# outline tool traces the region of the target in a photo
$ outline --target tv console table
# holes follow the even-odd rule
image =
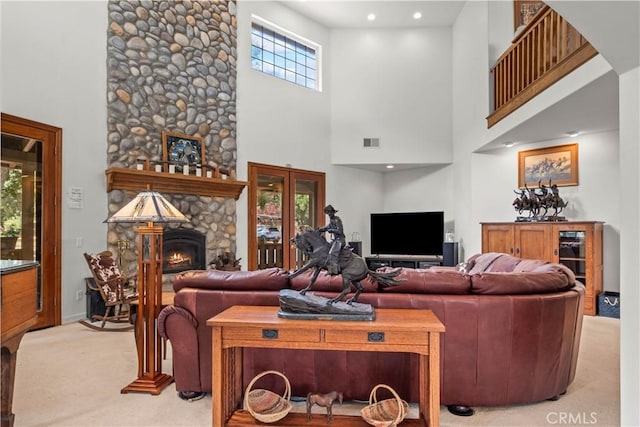
[[[376,309],[376,320],[370,321],[301,320],[279,318],[277,314],[279,307],[255,306],[234,306],[208,320],[207,325],[212,327],[212,413],[214,427],[251,425],[258,424],[247,410],[240,409],[243,395],[242,372],[243,347],[268,348],[358,351],[397,352],[415,353],[419,355],[419,419],[405,419],[402,424],[408,426],[438,426],[440,405],[440,334],[446,330],[431,310],[411,309]],[[290,413],[272,426],[326,426],[326,420],[316,417],[319,421],[307,421],[305,413]],[[361,417],[334,415],[334,425],[351,427],[368,425]]]
[[[403,255],[405,256],[397,255],[381,255],[377,256],[364,257],[369,269],[374,270],[383,267],[399,267],[421,269],[429,268],[433,266],[439,266],[443,265],[443,257],[439,256],[435,256]]]

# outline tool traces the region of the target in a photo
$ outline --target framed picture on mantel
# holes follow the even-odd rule
[[[526,186],[531,187],[537,187],[540,181],[544,184],[548,184],[550,180],[558,186],[578,186],[578,144],[569,144],[565,145],[522,151],[518,152],[518,187],[522,189]]]
[[[167,131],[162,131],[163,159],[165,166],[165,172],[168,172],[168,163],[175,163],[179,168],[181,164],[185,165],[192,164],[204,164],[205,160],[205,148],[204,139],[198,136],[193,136]]]

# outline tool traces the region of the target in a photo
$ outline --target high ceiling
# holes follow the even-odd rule
[[[532,118],[497,137],[478,151],[483,151],[504,148],[504,142],[515,142],[519,145],[556,139],[566,138],[569,131],[579,131],[583,134],[614,130],[618,128],[618,79],[616,73],[609,73]],[[330,29],[347,28],[402,28],[426,26],[452,26],[467,1],[427,1],[307,0],[288,1],[282,0],[282,4]],[[629,6],[629,2],[594,2],[600,14],[607,10],[607,22],[609,26],[604,32],[602,28],[595,34],[602,34],[612,40],[616,39],[615,32],[608,31],[615,27],[617,22],[627,22],[630,18],[634,24],[637,19],[637,4]],[[383,164],[354,166],[382,172],[389,171]],[[394,171],[427,166],[422,164],[396,165]],[[572,2],[562,2],[563,7],[568,10],[573,6]],[[615,45],[615,43],[599,43],[595,48]],[[372,21],[366,20],[369,13],[374,13],[377,18]],[[421,12],[421,19],[413,19],[414,12]],[[577,2],[575,9],[584,8],[584,2]],[[628,52],[618,56],[624,58],[630,57]],[[582,15],[591,16],[587,11],[579,11]],[[609,59],[603,50],[604,59]]]
[[[305,1],[281,1],[280,2],[299,13],[308,17],[328,28],[399,28],[437,26],[451,26],[464,6],[465,1],[380,1],[346,0],[337,1],[331,0],[321,0]],[[366,18],[371,13],[375,14],[375,20],[370,21]],[[421,18],[417,19],[413,17],[415,12],[420,12]]]

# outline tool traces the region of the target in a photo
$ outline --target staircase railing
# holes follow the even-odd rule
[[[492,70],[494,90],[494,111],[487,119],[489,128],[534,97],[597,54],[595,48],[572,26],[546,4],[534,18],[514,39],[509,49],[500,57]]]

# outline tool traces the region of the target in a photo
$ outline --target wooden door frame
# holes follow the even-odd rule
[[[295,190],[294,179],[305,179],[314,180],[322,176],[318,188],[318,201],[315,214],[319,222],[324,218],[325,190],[325,174],[321,172],[291,168],[252,162],[248,162],[248,232],[247,236],[248,244],[248,270],[257,270],[257,261],[254,256],[257,252],[257,241],[255,237],[257,224],[257,213],[256,209],[257,201],[258,175],[263,174],[282,177],[284,180],[282,212],[287,214],[288,218],[295,218],[295,204],[290,202],[295,198]],[[283,258],[283,265],[287,266],[291,264],[292,251],[284,249],[289,238],[294,236],[296,231],[293,221],[285,222],[283,217],[282,226]]]
[[[263,164],[248,162],[248,169],[248,232],[247,236],[248,244],[248,270],[256,270],[258,267],[255,255],[258,249],[257,245],[258,243],[256,236],[257,220],[257,211],[256,207],[257,203],[258,175],[263,174],[280,177],[283,179],[284,186],[282,191],[283,197],[282,204],[282,212],[289,212],[289,187],[288,171],[285,168]],[[284,242],[290,231],[284,228],[289,226],[282,220],[282,224],[283,260],[283,265],[287,265],[289,261],[289,251],[284,251]]]
[[[40,271],[42,286],[43,314],[38,316],[38,321],[33,329],[61,324],[61,230],[62,148],[62,129],[57,127],[7,114],[1,112],[1,130],[5,133],[32,138],[42,141],[43,145],[42,180],[42,205],[48,209],[42,211],[42,249],[40,265]],[[52,309],[43,310],[47,301],[53,301]]]

